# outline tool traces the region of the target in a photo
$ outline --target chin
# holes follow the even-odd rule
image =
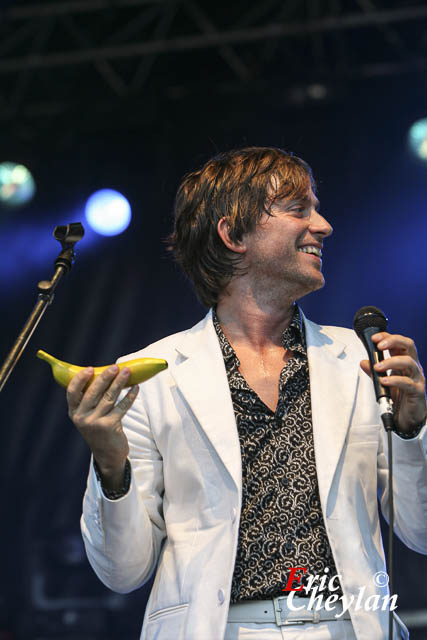
[[[322,274],[319,275],[321,276],[316,278],[308,277],[305,281],[306,289],[306,293],[303,295],[306,295],[317,290],[322,289],[325,285],[325,280]]]
[[[321,273],[321,277],[318,279],[317,280],[317,284],[316,288],[319,289],[324,287],[325,285],[325,279]]]

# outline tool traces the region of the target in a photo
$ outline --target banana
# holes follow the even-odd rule
[[[130,369],[131,375],[126,386],[129,387],[147,380],[161,371],[167,368],[168,364],[166,360],[153,358],[139,358],[117,364],[120,370],[126,367]],[[53,376],[57,383],[63,387],[67,387],[72,378],[80,371],[82,371],[85,367],[75,365],[59,360],[51,355],[42,350],[37,350],[37,357],[49,363],[52,369]],[[91,382],[111,365],[94,367],[94,375],[90,382]]]

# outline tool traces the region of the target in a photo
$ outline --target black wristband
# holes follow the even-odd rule
[[[399,429],[396,427],[392,430],[401,438],[407,440],[417,437],[423,427],[426,423],[426,419],[424,419],[424,421],[415,427],[409,432],[404,432]]]
[[[105,497],[110,500],[116,500],[126,495],[129,490],[130,486],[131,476],[131,467],[129,459],[126,459],[125,467],[124,472],[124,480],[121,489],[117,490],[111,490],[107,489],[102,485],[102,481],[100,475],[98,466],[95,460],[93,461],[95,473],[97,478],[101,483],[102,491]]]

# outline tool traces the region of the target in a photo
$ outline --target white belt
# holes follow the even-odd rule
[[[294,607],[299,607],[303,606],[306,608],[294,611],[287,606],[287,596],[283,597],[277,597],[270,600],[250,600],[230,605],[228,618],[228,622],[276,623],[279,626],[312,623],[318,623],[323,621],[346,620],[351,620],[350,616],[348,612],[342,613],[343,609],[341,603],[336,603],[330,607],[330,612],[323,607],[318,610],[307,608],[311,599],[302,597],[294,598],[293,603]]]

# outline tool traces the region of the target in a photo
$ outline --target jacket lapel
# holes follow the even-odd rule
[[[320,496],[324,511],[326,513],[327,500],[334,476],[343,447],[356,397],[358,374],[358,368],[348,364],[349,357],[346,351],[346,345],[333,337],[333,332],[309,321],[304,318],[306,330],[312,412],[314,446]]]
[[[169,368],[180,390],[236,485],[240,494],[241,490],[241,461],[240,446],[232,401],[223,357],[215,329],[212,320],[212,310],[198,325],[191,329],[177,345],[176,349],[179,355],[177,363]]]
[[[170,366],[170,372],[184,397],[239,490],[241,492],[241,461],[240,446],[232,402],[224,362],[216,333],[212,321],[212,314],[210,310],[204,319],[184,335],[176,347],[178,354],[177,362]],[[333,337],[332,332],[306,319],[303,315],[306,332],[310,382],[314,444],[320,496],[324,509],[349,426],[356,393],[358,373],[357,367],[349,367],[345,344]]]

